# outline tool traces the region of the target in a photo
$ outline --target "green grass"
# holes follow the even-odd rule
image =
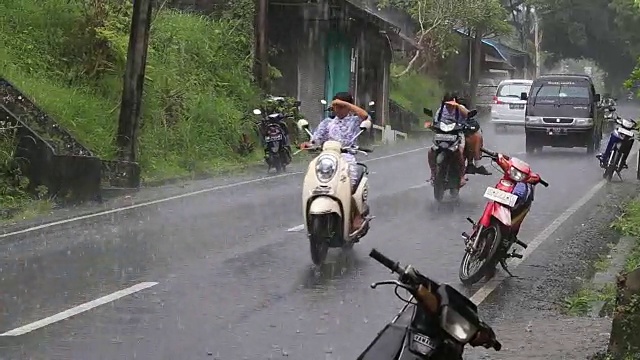
[[[252,8],[251,1],[245,1],[238,8],[248,11],[214,20],[208,17],[164,9],[155,18],[151,30],[139,144],[139,157],[144,179],[161,179],[203,172],[212,172],[256,160],[255,155],[239,156],[236,150],[242,133],[247,131],[246,113],[258,100],[259,93],[252,82],[251,68],[252,30],[248,15]],[[115,154],[114,139],[117,122],[128,39],[130,4],[111,6],[104,17],[93,14],[81,5],[94,2],[54,0],[44,2],[33,0],[5,0],[0,3],[0,75],[11,81],[79,140],[103,158],[113,158]]]
[[[625,271],[630,271],[640,267],[640,200],[632,200],[627,204],[623,213],[612,225],[615,229],[619,231],[624,235],[635,237],[635,243],[630,254],[627,258],[625,264]]]
[[[605,312],[610,313],[613,308],[615,300],[616,290],[614,284],[608,284],[603,287],[598,289],[589,287],[584,287],[574,294],[564,300],[563,309],[566,314],[573,316],[584,316],[588,314],[592,306],[596,302],[601,301],[605,301]]]
[[[435,112],[440,104],[444,91],[440,83],[435,79],[424,74],[420,74],[411,72],[398,78],[394,76],[402,71],[402,67],[397,65],[392,65],[392,77],[390,93],[390,98],[422,119],[424,118],[423,107],[429,108]]]
[[[594,269],[598,272],[602,272],[607,270],[611,264],[611,262],[610,258],[606,255],[602,256],[600,256],[598,260],[594,262]]]

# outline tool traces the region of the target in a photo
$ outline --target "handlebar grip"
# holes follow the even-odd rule
[[[542,179],[540,179],[539,183],[543,185],[544,187],[548,187],[549,185],[547,182]]]
[[[498,155],[497,153],[490,151],[484,148],[479,149],[484,153],[488,155],[493,157],[497,157]]]
[[[493,346],[492,346],[495,351],[500,351],[502,347],[502,345],[498,340],[494,340]]]
[[[372,149],[360,148],[359,149],[359,150],[367,153],[372,153],[373,151]]]
[[[393,261],[378,251],[374,248],[370,252],[369,256],[377,261],[394,272],[398,272],[398,263]]]

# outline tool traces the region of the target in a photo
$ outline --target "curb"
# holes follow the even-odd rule
[[[608,284],[615,283],[617,275],[624,270],[624,268],[627,256],[635,245],[636,239],[630,236],[622,236],[619,240],[608,256],[610,263],[606,270],[598,272],[595,274],[591,282],[595,290],[601,290]],[[591,304],[590,316],[595,317],[600,317],[604,316],[603,311],[604,307],[608,304],[604,301],[597,301]]]

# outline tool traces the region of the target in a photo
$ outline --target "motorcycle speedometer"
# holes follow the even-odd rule
[[[330,181],[334,176],[336,172],[337,168],[337,159],[330,155],[322,155],[317,159],[315,168],[316,172],[316,175],[319,181],[325,183]]]

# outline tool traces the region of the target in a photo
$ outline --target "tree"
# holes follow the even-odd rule
[[[475,106],[476,102],[477,88],[480,76],[482,60],[482,38],[491,37],[504,34],[510,31],[511,28],[507,20],[508,15],[505,9],[498,0],[465,0],[467,12],[466,13],[466,25],[473,37],[471,50],[472,56],[472,63],[470,83],[469,85],[470,105]]]
[[[457,29],[465,29],[475,38],[479,39],[475,50],[478,55],[476,61],[479,64],[481,41],[483,37],[502,34],[510,30],[510,26],[507,20],[508,14],[500,0],[381,0],[379,6],[392,6],[406,11],[416,22],[420,29],[416,35],[417,41],[423,49],[415,51],[404,71],[395,76],[399,77],[405,75],[413,69],[422,70],[450,55],[457,52],[456,36],[454,32]],[[476,87],[480,75],[476,73]],[[477,73],[480,69],[480,65],[474,67]]]
[[[453,29],[464,26],[464,20],[457,15],[464,12],[463,1],[451,0],[381,0],[378,5],[382,7],[392,6],[406,11],[418,25],[420,29],[416,35],[416,41],[423,49],[416,50],[405,69],[395,77],[404,76],[417,66],[419,71],[425,68],[431,64],[455,51],[451,37]]]
[[[543,38],[542,45],[543,49],[554,54],[548,61],[555,62],[563,58],[586,58],[594,60],[608,75],[607,82],[609,86],[618,86],[626,77],[633,68],[640,49],[640,35],[636,34],[637,30],[640,25],[637,7],[632,6],[636,0],[532,0],[532,4],[536,7],[543,28],[546,34],[554,34]]]

